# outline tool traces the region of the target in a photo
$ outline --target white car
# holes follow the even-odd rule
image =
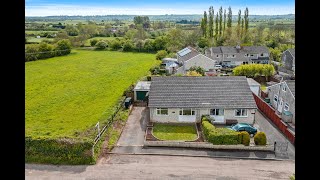
[[[220,65],[215,65],[215,67],[213,68],[218,69],[222,69],[222,66]]]

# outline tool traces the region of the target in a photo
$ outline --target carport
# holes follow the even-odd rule
[[[141,101],[145,100],[146,94],[149,92],[150,88],[151,81],[139,81],[135,87],[134,90],[134,101]]]

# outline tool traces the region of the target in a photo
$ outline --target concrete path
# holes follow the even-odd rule
[[[109,157],[101,160],[97,165],[87,166],[62,166],[25,164],[25,175],[27,180],[38,180],[43,179],[50,180],[61,179],[76,180],[93,179],[97,180],[102,179],[198,179],[241,180],[256,179],[254,180],[276,179],[288,180],[291,175],[295,172],[295,162],[290,160],[280,161],[251,160],[215,158],[190,157],[168,156],[133,155],[132,155],[110,155]]]
[[[272,145],[275,141],[280,142],[289,142],[288,145],[288,149],[287,154],[277,154],[277,158],[284,158],[295,159],[295,148],[290,142],[278,129],[272,122],[272,121],[263,115],[260,111],[256,111],[255,118],[255,122],[254,126],[258,128],[258,131],[262,131],[266,133],[268,143]]]
[[[125,146],[123,147],[130,146],[142,146],[144,141],[144,137],[146,128],[146,118],[148,118],[147,113],[148,115],[148,109],[145,107],[133,107],[133,109],[131,113],[128,118],[127,122],[119,139],[117,143],[117,146]],[[118,149],[114,147],[113,152],[114,152]]]

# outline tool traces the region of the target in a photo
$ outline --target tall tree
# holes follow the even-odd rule
[[[205,10],[204,12],[204,16],[201,22],[201,27],[203,34],[204,37],[206,37],[207,33],[207,14]]]
[[[226,24],[226,9],[224,9],[224,16],[223,25],[224,23],[223,28],[223,35],[224,35]]]
[[[239,10],[238,14],[238,18],[237,31],[237,37],[240,38],[240,33],[241,19],[241,10]]]
[[[222,28],[222,15],[223,11],[222,10],[222,5],[219,10],[219,35],[221,38]]]
[[[245,13],[245,17],[244,15],[245,21],[245,32],[246,34],[248,30],[249,18],[248,17],[249,13],[248,15],[249,12],[247,7],[246,6]]]
[[[216,14],[215,25],[216,23],[215,34],[215,39],[219,38],[218,37],[218,33],[219,29],[218,20],[219,19],[218,16],[218,11]]]
[[[232,24],[232,11],[230,5],[228,9],[228,14],[227,27],[230,28],[231,28]]]
[[[213,18],[214,14],[214,11],[212,6],[210,6],[209,11],[209,37],[213,37],[213,31],[214,25],[213,27],[214,16]]]
[[[241,35],[240,33],[241,40],[244,34],[244,19],[242,17],[241,26]]]

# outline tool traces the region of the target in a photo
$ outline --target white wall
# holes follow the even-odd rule
[[[248,109],[247,111],[247,115],[249,116],[245,117],[235,117],[235,109],[225,109],[224,113],[225,117],[225,121],[227,119],[237,119],[239,123],[247,123],[252,125],[254,123],[254,119],[255,115],[251,113],[255,113],[256,109]]]
[[[193,58],[192,58],[184,63],[185,67],[186,70],[190,69],[193,66],[199,66],[203,68],[207,71],[210,69],[214,69],[215,63],[216,61],[206,57],[207,56],[201,55],[199,55],[197,56]]]

